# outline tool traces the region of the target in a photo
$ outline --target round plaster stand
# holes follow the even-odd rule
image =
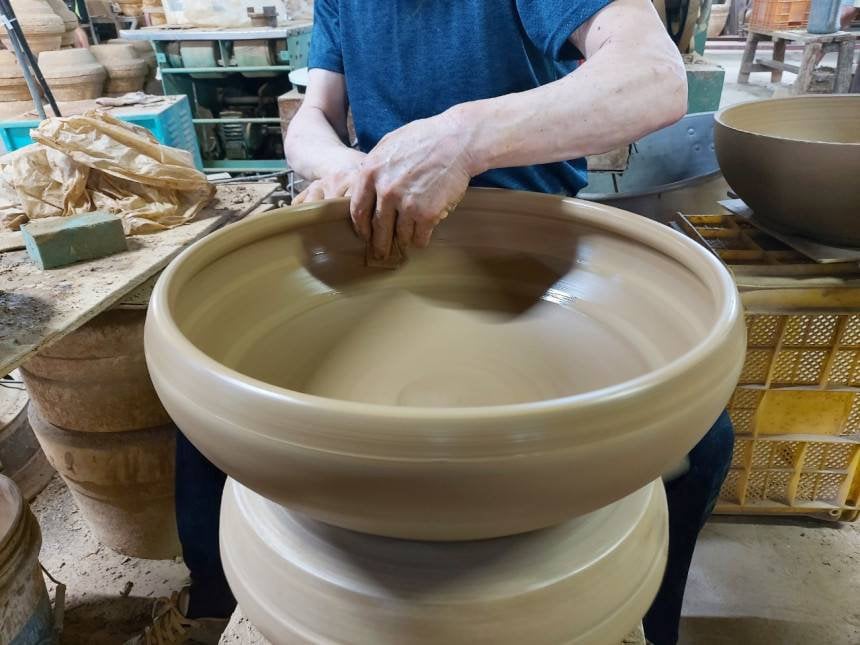
[[[607,507],[542,531],[491,540],[449,543],[423,542],[376,537],[329,526],[294,514],[230,480],[225,488],[220,525],[222,560],[231,587],[245,615],[271,643],[403,644],[416,645],[492,643],[497,645],[531,643],[536,645],[566,643],[603,645],[618,642],[637,625],[654,598],[662,578],[668,541],[667,510],[662,484],[657,481]]]
[[[41,534],[36,520],[14,482],[7,477],[0,475],[0,643],[28,644],[33,643],[55,643],[53,616],[49,598],[38,560],[41,543]]]
[[[32,52],[38,54],[43,51],[56,50],[60,48],[65,29],[63,19],[56,15],[46,0],[11,0],[11,4]],[[12,50],[11,42],[4,27],[0,31],[0,41],[7,50]]]
[[[167,23],[166,13],[161,1],[162,0],[142,0],[142,8],[146,24],[150,26],[159,26]]]
[[[39,56],[39,66],[56,99],[62,101],[93,99],[101,96],[107,74],[104,67],[99,63],[88,49],[78,48],[59,51],[50,51],[42,52]]]
[[[16,371],[12,373],[14,380],[3,379],[0,389],[0,472],[13,480],[27,501],[31,500],[47,485],[55,471],[48,462],[30,426],[28,419],[28,397],[22,383],[16,382],[18,375]]]
[[[150,301],[145,340],[148,367],[162,403],[186,436],[224,472],[261,495],[320,521],[371,534],[429,540],[467,540],[530,532],[597,509],[634,492],[677,464],[717,418],[733,390],[744,359],[745,335],[739,298],[731,276],[711,253],[665,226],[604,205],[544,195],[494,190],[472,190],[438,229],[428,250],[410,250],[409,260],[396,271],[365,266],[365,248],[349,227],[347,199],[272,211],[210,235],[184,252],[163,272]]]
[[[63,429],[45,421],[34,408],[29,413],[30,423],[49,461],[65,481],[88,524],[99,541],[119,553],[136,557],[152,559],[167,559],[176,557],[180,552],[175,516],[175,425],[169,424],[154,428],[124,432],[82,432]]]
[[[103,65],[107,73],[107,81],[105,85],[105,95],[110,96],[119,96],[126,93],[142,90],[144,82],[148,72],[148,64],[140,58],[133,46],[125,44],[105,44],[103,45],[91,45],[90,51],[99,63]]]
[[[28,88],[21,69],[13,52],[4,50],[0,50],[0,102],[19,101],[24,101],[31,98]]]
[[[64,25],[64,32],[61,39],[61,47],[74,47],[75,43],[75,37],[74,33],[79,25],[77,15],[69,9],[63,0],[46,0],[55,14],[59,16],[62,20]]]
[[[815,95],[756,101],[734,105],[723,109],[716,115],[715,142],[718,160],[728,183],[754,212],[754,218],[774,228],[837,246],[860,246],[860,184],[857,180],[857,170],[860,166],[860,95]]]

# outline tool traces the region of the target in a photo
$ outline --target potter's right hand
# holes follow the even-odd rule
[[[358,166],[347,168],[314,181],[293,199],[292,205],[296,205],[346,196],[350,196],[350,188],[358,176]]]

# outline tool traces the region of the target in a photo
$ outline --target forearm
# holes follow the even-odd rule
[[[575,71],[560,80],[529,91],[457,105],[449,110],[448,115],[467,139],[472,175],[491,169],[555,162],[601,153],[632,142],[648,133],[677,121],[686,111],[686,84],[685,73],[679,54],[662,43],[648,52],[638,59],[631,58],[631,43],[608,43]]]
[[[314,180],[341,172],[359,164],[364,154],[346,145],[320,109],[309,105],[303,105],[297,112],[291,122],[284,140],[285,154],[291,168],[304,178]]]

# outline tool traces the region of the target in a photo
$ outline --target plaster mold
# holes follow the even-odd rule
[[[511,537],[456,543],[421,542],[374,537],[325,525],[288,511],[230,480],[225,488],[221,521],[222,560],[231,587],[245,615],[271,643],[320,643],[394,645],[470,645],[475,643],[548,645],[562,643],[579,645],[617,643],[638,624],[657,592],[664,570],[668,538],[666,502],[662,484],[657,481],[611,505],[549,529]]]

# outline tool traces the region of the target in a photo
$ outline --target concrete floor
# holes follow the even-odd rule
[[[828,522],[799,518],[794,519],[727,517],[715,517],[706,526],[698,541],[685,597],[681,643],[687,645],[857,645],[860,641],[860,525]]]
[[[790,88],[797,76],[789,72],[784,72],[782,81],[778,83],[770,83],[770,72],[751,74],[749,84],[738,84],[737,80],[742,52],[734,50],[728,51],[721,49],[706,49],[704,57],[710,62],[722,66],[725,71],[725,82],[721,102],[721,107],[746,101],[788,95]],[[785,61],[799,65],[801,57],[801,51],[786,51]],[[835,68],[836,64],[836,54],[828,54],[822,60],[820,65]],[[765,58],[767,52],[758,51],[757,58]],[[855,56],[860,56],[859,49]]]

